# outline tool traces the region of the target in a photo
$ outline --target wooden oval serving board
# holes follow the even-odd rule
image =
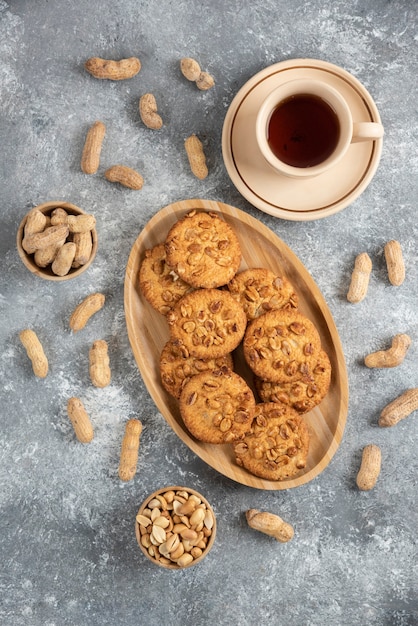
[[[215,201],[192,199],[174,203],[160,210],[148,223],[135,241],[128,260],[125,278],[124,301],[128,335],[135,359],[145,384],[156,405],[168,423],[183,442],[203,460],[217,471],[237,482],[255,488],[270,490],[282,490],[299,486],[310,481],[324,470],[334,455],[341,441],[346,421],[348,400],[348,383],[345,363],[339,336],[330,312],[318,287],[302,263],[284,242],[260,222],[237,208]],[[178,407],[178,402],[165,391],[160,381],[159,368],[160,353],[170,334],[165,317],[154,310],[141,295],[138,284],[138,272],[146,250],[164,241],[171,226],[186,213],[193,209],[215,211],[233,227],[240,241],[243,256],[240,270],[252,267],[266,267],[279,274],[284,274],[292,283],[299,296],[299,309],[314,322],[320,334],[323,347],[329,355],[332,367],[332,378],[329,392],[322,403],[304,416],[312,435],[306,468],[296,477],[279,481],[262,480],[236,465],[231,445],[205,444],[192,437],[184,425]],[[252,388],[252,377],[238,348],[234,356],[235,370],[245,378]]]

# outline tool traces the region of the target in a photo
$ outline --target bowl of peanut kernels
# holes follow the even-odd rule
[[[158,565],[168,569],[180,570],[196,564],[206,557],[213,546],[216,534],[216,519],[212,508],[206,499],[199,493],[191,488],[179,486],[170,486],[158,490],[148,496],[139,509],[135,520],[135,532],[139,547],[148,559]]]
[[[89,267],[96,255],[98,242],[95,217],[87,213],[80,208],[68,202],[52,201],[34,207],[22,220],[17,231],[17,247],[19,255],[24,264],[31,272],[44,279],[55,281],[62,281],[77,277]]]

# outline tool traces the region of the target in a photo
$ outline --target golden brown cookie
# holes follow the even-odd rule
[[[183,388],[180,398],[180,412],[186,426],[192,435],[201,441],[214,444],[231,443],[243,437],[250,430],[255,408],[255,401],[253,393],[243,378],[228,368],[224,367],[214,371],[203,372],[189,379]]]
[[[306,465],[309,446],[309,432],[303,419],[294,409],[281,403],[263,403],[256,405],[255,414],[251,431],[240,441],[234,444],[234,451],[237,464],[247,469],[250,473],[267,480],[280,480],[291,477],[299,473]]]
[[[139,274],[139,285],[141,292],[154,309],[165,315],[170,311],[172,307],[182,296],[194,289],[182,280],[166,262],[165,248],[164,244],[160,244],[150,249],[146,250],[145,255],[140,267]]]
[[[229,282],[238,270],[241,260],[241,251],[238,239],[230,225],[213,212],[197,212],[195,209],[174,224],[167,235],[165,246],[168,263],[184,281],[197,288],[215,288],[224,285]]]
[[[320,336],[314,324],[305,316],[295,310],[272,310],[262,315],[250,322],[245,333],[243,344],[244,357],[252,371],[261,379],[271,382],[288,382],[298,380],[315,365],[321,347]]]
[[[239,301],[243,307],[249,320],[255,319],[266,312],[273,309],[296,309],[298,305],[298,297],[291,283],[286,277],[277,275],[269,269],[263,268],[255,268],[245,270],[237,274],[227,285],[231,295]]]
[[[299,414],[303,414],[309,411],[319,404],[328,392],[331,379],[331,363],[325,351],[321,350],[319,353],[316,365],[298,380],[294,382],[276,383],[265,381],[255,377],[255,387],[260,397],[263,402],[281,402],[294,408]]]
[[[233,368],[233,359],[231,353],[216,359],[199,359],[191,356],[185,346],[175,341],[168,341],[165,345],[161,353],[160,360],[160,372],[162,384],[168,393],[179,400],[179,398],[183,387],[192,376],[202,372],[215,370],[225,366],[232,370]]]
[[[190,356],[205,359],[222,357],[231,352],[236,348],[243,338],[247,322],[246,314],[239,303],[226,291],[215,289],[197,289],[185,295],[173,308],[167,316],[171,339],[176,340],[187,349]]]

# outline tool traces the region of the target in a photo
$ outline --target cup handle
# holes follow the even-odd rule
[[[383,124],[371,122],[353,122],[353,128],[352,143],[361,142],[377,139],[383,137],[384,133],[384,129],[382,125]]]

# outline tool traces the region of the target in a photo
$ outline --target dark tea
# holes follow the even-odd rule
[[[340,129],[338,118],[332,107],[320,97],[312,94],[296,94],[282,101],[274,110],[270,118],[268,126],[268,143],[273,153],[283,162],[291,166],[302,168],[312,167],[325,161],[334,151],[339,141]]]

